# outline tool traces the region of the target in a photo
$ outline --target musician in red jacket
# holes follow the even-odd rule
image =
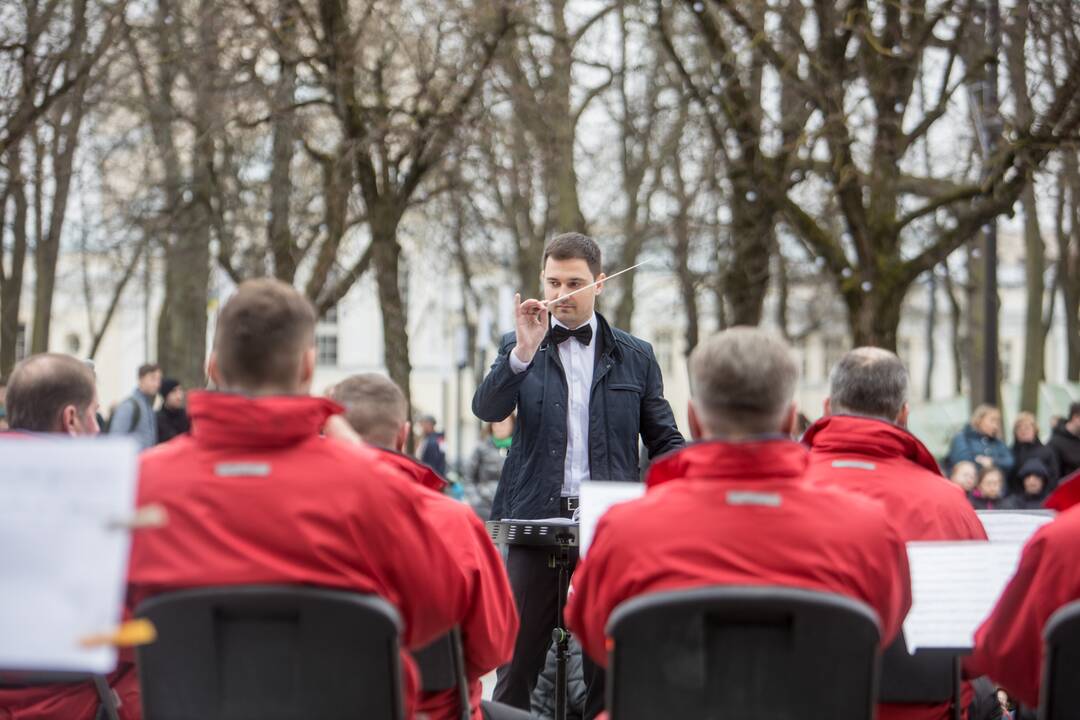
[[[1024,547],[1017,571],[1006,587],[989,617],[976,632],[974,652],[965,662],[966,675],[973,677],[986,675],[1013,696],[1032,708],[1039,706],[1043,651],[1043,632],[1048,619],[1063,606],[1080,599],[1080,567],[1075,561],[1080,542],[1080,509],[1073,507],[1039,529]]]
[[[786,343],[761,329],[738,327],[708,338],[692,352],[690,364],[692,398],[689,409],[690,429],[699,442],[657,461],[649,471],[645,498],[613,507],[601,520],[585,559],[575,571],[567,614],[569,626],[595,661],[607,665],[604,629],[612,609],[628,599],[646,593],[711,585],[777,585],[843,594],[866,603],[878,613],[883,643],[892,642],[911,603],[906,549],[879,506],[858,496],[812,487],[805,478],[809,454],[804,447],[788,439],[797,418],[792,399],[797,378],[797,366]]]
[[[219,392],[192,393],[189,403],[191,433],[141,455],[138,504],[162,504],[169,515],[167,527],[134,536],[129,574],[129,607],[153,595],[183,588],[239,584],[299,584],[378,594],[393,604],[403,620],[403,646],[419,649],[457,625],[476,601],[471,570],[460,565],[460,555],[424,516],[429,494],[373,448],[324,435],[354,435],[331,400],[308,396],[315,364],[314,335],[316,316],[309,302],[291,287],[273,279],[245,282],[221,310],[208,371]],[[410,718],[416,687],[415,667],[403,656]]]
[[[908,372],[894,352],[864,346],[846,353],[831,371],[829,396],[825,402],[825,417],[810,427],[802,440],[811,449],[808,479],[820,486],[852,492],[880,501],[904,542],[932,540],[987,540],[985,530],[961,489],[942,476],[933,455],[906,429],[907,413]],[[950,703],[938,704],[880,704],[878,720],[947,720],[950,716]]]
[[[465,571],[469,580],[470,605],[460,624],[472,716],[473,720],[528,720],[528,714],[507,706],[481,700],[481,677],[509,660],[512,654],[518,629],[518,619],[513,597],[500,554],[488,537],[484,524],[469,506],[442,494],[447,482],[431,468],[402,453],[411,429],[405,395],[393,381],[383,375],[368,373],[349,377],[332,388],[329,395],[345,408],[345,418],[364,441],[379,450],[384,460],[394,465],[425,489],[423,514],[436,527],[456,553],[458,565]],[[457,692],[450,690],[421,694],[417,712],[433,720],[461,720]]]

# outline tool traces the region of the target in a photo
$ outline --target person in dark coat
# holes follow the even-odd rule
[[[442,477],[446,478],[447,464],[444,448],[445,434],[436,430],[437,421],[434,416],[426,415],[420,418],[420,425],[423,438],[420,445],[419,456],[420,461],[432,469]]]
[[[976,510],[985,510],[1002,509],[1003,496],[1005,481],[1004,473],[1000,468],[994,467],[980,469],[979,479],[975,489],[969,496],[969,501]]]
[[[1037,459],[1029,459],[1021,468],[1018,474],[1021,482],[1020,491],[1009,495],[1002,504],[1002,508],[1020,510],[1041,509],[1049,492],[1050,474],[1044,463]]]
[[[1069,409],[1069,416],[1054,426],[1048,445],[1053,451],[1058,460],[1060,477],[1065,478],[1080,469],[1080,403],[1073,403]]]
[[[185,392],[179,381],[171,378],[167,378],[161,381],[160,394],[163,400],[161,408],[156,412],[157,434],[157,440],[159,444],[188,432],[190,428],[190,423],[185,404]]]
[[[962,429],[952,440],[946,462],[945,471],[951,474],[951,469],[958,461],[972,461],[981,468],[996,466],[1007,472],[1014,466],[1013,455],[1008,446],[1000,439],[1002,427],[1000,410],[990,405],[980,405],[974,410],[971,422]]]
[[[1042,462],[1047,471],[1047,490],[1051,491],[1056,487],[1060,477],[1060,468],[1058,460],[1052,448],[1042,443],[1038,435],[1038,429],[1035,416],[1028,412],[1020,412],[1014,424],[1014,441],[1012,451],[1015,463],[1012,470],[1008,475],[1008,491],[1010,495],[1023,492],[1021,469],[1028,460],[1036,459]]]

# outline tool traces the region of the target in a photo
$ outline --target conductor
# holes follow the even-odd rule
[[[577,232],[553,237],[543,252],[541,279],[545,301],[516,297],[515,330],[503,337],[497,359],[473,397],[473,413],[483,421],[498,422],[517,410],[517,424],[493,503],[492,518],[538,519],[573,516],[582,483],[593,481],[635,481],[639,479],[639,435],[651,459],[685,445],[663,391],[661,372],[650,344],[610,325],[595,309],[596,298],[603,292],[602,252],[594,240]],[[552,636],[557,610],[557,594],[546,550],[510,546],[507,569],[521,623],[511,663],[500,668],[493,699],[526,710]],[[586,718],[602,705],[591,689]],[[580,289],[573,297],[550,303]]]

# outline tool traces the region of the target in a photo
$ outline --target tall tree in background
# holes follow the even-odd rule
[[[442,160],[448,144],[472,110],[491,61],[510,26],[509,9],[501,2],[463,0],[435,9],[422,2],[383,3],[319,0],[318,7],[326,84],[354,165],[353,169],[367,215],[379,304],[382,313],[385,362],[391,378],[409,394],[411,367],[405,305],[400,284],[402,252],[397,231],[409,207],[418,201],[421,185]]]
[[[931,132],[945,117],[956,121],[955,92],[981,73],[980,65],[965,66],[961,56],[979,36],[972,30],[979,10],[970,0],[917,1],[903,6],[895,2],[867,0],[843,8],[826,1],[807,8],[806,22],[795,22],[783,11],[772,8],[753,14],[762,4],[722,0],[690,3],[697,13],[738,32],[813,109],[805,131],[811,136],[812,154],[801,154],[798,165],[815,176],[817,182],[788,189],[786,182],[764,185],[790,225],[812,252],[824,260],[847,307],[854,342],[895,349],[903,296],[916,279],[971,239],[986,222],[1010,210],[1021,194],[1031,171],[1041,165],[1051,150],[1080,128],[1080,54],[1060,57],[1061,77],[1040,78],[1049,90],[1032,122],[1015,126],[982,181],[961,178],[954,181],[914,176],[910,154],[922,142],[932,142]],[[824,191],[843,217],[843,232],[836,235],[823,220],[820,192]],[[919,113],[915,95],[924,86],[934,95],[926,113]],[[730,56],[711,33],[700,38],[722,58]],[[929,220],[936,215],[948,216],[939,233]],[[924,73],[932,82],[916,82]]]

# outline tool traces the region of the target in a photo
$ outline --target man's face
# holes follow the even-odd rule
[[[74,417],[72,421],[65,430],[72,436],[94,436],[100,434],[100,428],[97,422],[97,413],[99,409],[99,403],[96,394],[94,398],[83,413],[79,413],[77,408],[74,408]]]
[[[1042,493],[1045,483],[1044,479],[1040,476],[1035,474],[1028,474],[1023,480],[1024,491],[1028,494],[1033,495],[1038,495]]]
[[[162,378],[162,372],[158,370],[145,374],[139,381],[139,388],[142,393],[149,396],[154,396],[159,392]]]
[[[423,435],[429,435],[435,433],[435,424],[429,421],[425,420],[420,422],[420,424]]]
[[[1018,442],[1027,443],[1034,442],[1037,434],[1035,426],[1028,422],[1023,422],[1018,424],[1015,431],[1015,437]]]
[[[177,386],[164,398],[164,404],[171,409],[178,409],[183,406],[184,398],[184,391],[181,386]]]
[[[988,412],[980,421],[977,430],[987,436],[994,437],[999,436],[1001,425],[1001,417],[999,413],[995,412]]]
[[[543,285],[544,299],[550,301],[603,279],[605,275],[593,276],[586,261],[582,259],[559,260],[549,257],[546,262],[541,279]],[[583,325],[588,321],[594,312],[596,296],[602,292],[603,282],[549,308],[555,318],[572,330]]]

